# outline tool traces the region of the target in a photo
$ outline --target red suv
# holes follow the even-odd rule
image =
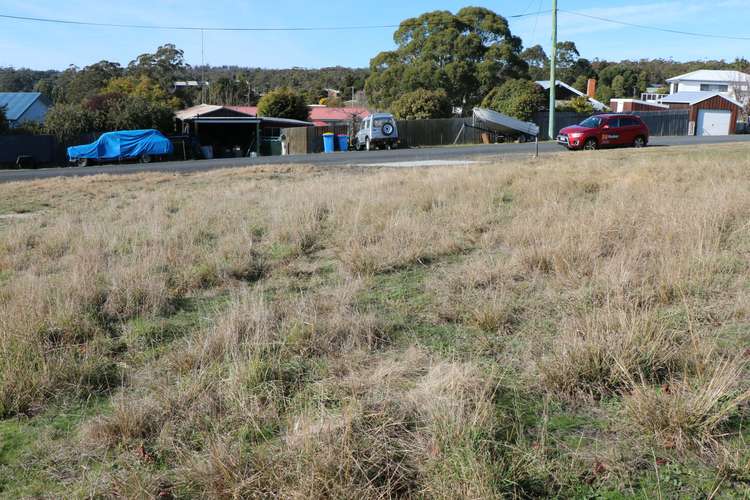
[[[570,126],[562,129],[557,138],[558,143],[572,150],[584,149],[589,150],[594,150],[599,148],[623,146],[644,147],[649,143],[649,130],[645,123],[636,115],[624,114],[601,114],[589,117],[578,125]]]

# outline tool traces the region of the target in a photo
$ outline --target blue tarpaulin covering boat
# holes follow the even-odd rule
[[[67,151],[70,161],[85,160],[95,160],[144,159],[148,161],[151,157],[168,155],[173,152],[172,142],[157,130],[147,129],[149,130],[137,130],[110,132],[103,134],[94,142],[90,144],[69,147]]]

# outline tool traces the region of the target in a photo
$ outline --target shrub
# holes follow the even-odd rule
[[[556,110],[563,112],[573,112],[581,114],[591,114],[594,112],[594,108],[587,98],[583,96],[578,96],[565,103],[557,106]]]
[[[309,110],[306,104],[304,97],[288,88],[280,88],[268,93],[261,98],[258,104],[258,116],[293,119],[307,121],[309,114]]]
[[[488,108],[521,120],[528,121],[532,119],[534,114],[544,108],[546,99],[545,94],[540,86],[534,82],[527,80],[508,80],[501,86],[494,89],[487,95],[482,103],[483,107]]]
[[[391,109],[395,117],[402,120],[416,120],[442,118],[449,118],[452,114],[452,107],[445,91],[441,89],[433,91],[423,89],[420,89],[404,94],[392,104]]]
[[[47,114],[45,120],[45,127],[48,132],[63,141],[77,138],[82,135],[96,130],[96,114],[90,110],[79,104],[64,104],[58,103],[51,108]]]

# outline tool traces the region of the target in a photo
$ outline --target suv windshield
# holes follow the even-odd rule
[[[580,123],[579,125],[583,127],[590,128],[598,128],[601,122],[601,119],[597,117],[590,117]]]
[[[375,119],[373,123],[373,127],[379,128],[385,125],[386,124],[391,122],[391,120],[387,118],[382,118],[378,119]]]

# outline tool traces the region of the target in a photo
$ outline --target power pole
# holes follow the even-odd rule
[[[556,97],[556,72],[557,50],[557,0],[552,0],[552,51],[550,57],[550,92],[549,115],[549,121],[548,134],[551,141],[556,139],[555,119]]]
[[[205,30],[201,29],[201,80],[200,84],[201,94],[201,104],[206,104],[206,99],[204,91],[205,87],[205,38],[204,31]]]

